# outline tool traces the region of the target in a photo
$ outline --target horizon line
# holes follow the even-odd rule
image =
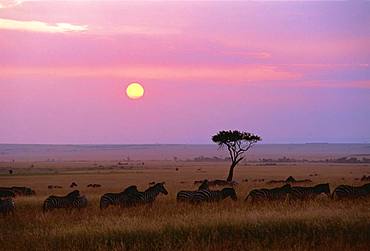
[[[38,145],[43,146],[41,145],[58,146],[105,146],[109,145],[114,146],[147,145],[212,145],[219,146],[215,143],[0,143],[0,145]],[[370,142],[287,142],[280,142],[276,143],[259,143],[254,145],[254,146],[259,145],[313,145],[346,144],[370,144]]]

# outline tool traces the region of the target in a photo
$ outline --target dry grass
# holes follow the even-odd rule
[[[176,191],[183,189],[193,189],[192,180],[207,178],[222,178],[225,173],[226,165],[200,164],[194,163],[183,166],[176,172],[170,163],[154,163],[141,170],[115,170],[111,173],[73,173],[61,170],[59,174],[37,175],[0,176],[0,186],[15,185],[27,185],[36,189],[37,197],[16,198],[17,211],[15,217],[0,218],[0,250],[124,250],[128,249],[143,250],[227,250],[356,250],[370,250],[370,200],[336,202],[326,198],[304,203],[272,203],[253,205],[243,202],[247,192],[256,187],[266,186],[266,184],[250,182],[240,184],[237,189],[240,201],[234,202],[227,200],[221,203],[197,206],[185,204],[179,204],[175,202]],[[353,184],[353,177],[359,177],[370,171],[369,166],[325,166],[321,165],[262,167],[250,166],[236,169],[237,179],[252,178],[278,179],[285,178],[289,175],[305,178],[312,173],[319,173],[314,179],[314,183],[330,181],[332,187],[342,183]],[[160,196],[153,206],[144,206],[126,209],[112,208],[102,211],[98,207],[99,195],[109,191],[118,191],[131,184],[138,184],[141,189],[147,188],[147,182],[166,180],[166,186],[170,193],[168,196]],[[70,190],[67,185],[76,180],[82,193],[87,195],[90,203],[87,209],[69,213],[63,210],[43,214],[41,208],[43,200],[50,194],[63,194]],[[47,184],[60,184],[66,188],[60,190],[47,190]],[[104,186],[98,189],[86,188],[88,183],[99,183]]]

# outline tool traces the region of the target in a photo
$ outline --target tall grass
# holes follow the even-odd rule
[[[217,204],[196,205],[178,204],[170,198],[161,198],[151,206],[142,206],[128,209],[110,208],[101,212],[98,208],[98,196],[93,196],[87,209],[79,211],[68,212],[64,210],[56,210],[43,215],[41,211],[42,197],[22,198],[18,200],[17,212],[15,217],[0,218],[0,250],[118,250],[172,250],[176,249],[183,250],[304,250],[318,249],[323,250],[367,250],[370,246],[370,201],[344,202],[335,202],[325,199],[303,203],[271,203],[255,205],[251,205],[242,201],[234,202],[227,201]]]
[[[269,203],[254,205],[243,201],[247,193],[254,188],[267,186],[265,182],[252,182],[253,178],[282,179],[292,175],[297,178],[307,178],[309,174],[318,173],[313,179],[313,184],[330,182],[331,189],[340,184],[353,184],[354,178],[370,172],[369,166],[332,166],[320,164],[315,165],[264,167],[255,166],[239,167],[235,178],[240,181],[247,177],[250,182],[243,182],[236,188],[239,200],[235,202],[227,200],[217,204],[192,205],[176,203],[176,192],[182,189],[196,189],[192,181],[206,178],[210,179],[223,177],[228,166],[214,166],[214,164],[203,164],[192,163],[176,172],[174,168],[160,169],[162,163],[157,163],[158,167],[149,168],[146,162],[146,169],[138,171],[128,170],[120,173],[58,174],[28,176],[24,175],[0,177],[1,186],[26,185],[36,189],[37,196],[28,198],[16,198],[17,211],[14,217],[0,217],[0,250],[184,250],[370,250],[370,200],[336,202],[324,197],[317,200],[303,203]],[[166,181],[166,187],[170,194],[166,196],[160,195],[152,206],[142,206],[128,209],[112,208],[101,211],[99,207],[99,199],[102,194],[108,192],[117,192],[130,185],[135,184],[143,191],[150,181]],[[42,210],[43,200],[50,194],[62,195],[70,192],[69,184],[73,181],[78,182],[80,192],[88,197],[89,205],[86,210],[67,212],[63,210],[56,210],[43,215]],[[100,183],[103,187],[96,189],[86,188],[88,183]],[[46,189],[49,184],[62,185],[64,189],[56,190]],[[65,163],[54,163],[62,167]],[[202,172],[197,170],[202,167]]]

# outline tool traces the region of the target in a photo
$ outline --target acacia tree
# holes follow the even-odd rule
[[[262,140],[260,136],[247,132],[241,132],[236,130],[232,131],[231,130],[227,131],[219,131],[216,135],[212,136],[212,141],[218,144],[222,148],[226,146],[228,150],[232,161],[227,179],[227,181],[232,181],[233,177],[234,168],[240,161],[244,159],[245,155],[244,154],[257,142]]]

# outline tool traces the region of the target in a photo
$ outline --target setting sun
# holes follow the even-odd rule
[[[127,87],[126,92],[127,96],[131,99],[137,99],[141,98],[144,94],[144,90],[143,86],[138,83],[132,83]]]

